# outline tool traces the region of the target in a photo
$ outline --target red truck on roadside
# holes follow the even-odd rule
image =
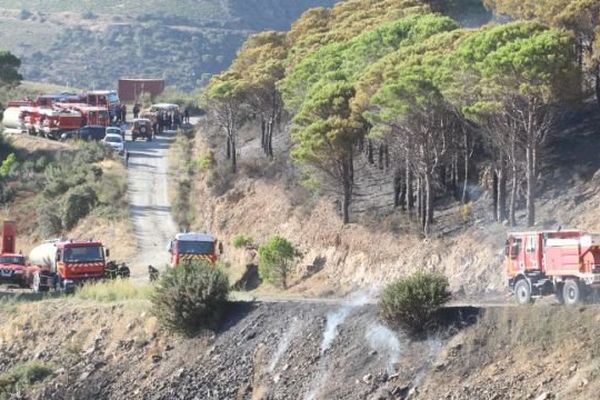
[[[554,231],[542,231],[509,233],[505,248],[508,281],[508,285],[519,304],[527,304],[540,297],[554,294],[560,303],[568,305],[574,305],[583,301],[594,291],[600,287],[600,235],[588,234],[578,230],[556,230]]]
[[[2,252],[0,255],[0,283],[5,284],[11,284],[18,285],[21,287],[27,287],[26,274],[26,260],[24,255],[16,252],[16,223],[13,221],[4,221],[2,225]]]

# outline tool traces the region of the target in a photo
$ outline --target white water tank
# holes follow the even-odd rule
[[[54,243],[45,243],[32,249],[29,255],[29,261],[30,263],[41,267],[46,268],[53,272],[56,272],[56,257],[58,249]]]
[[[20,119],[21,115],[21,111],[20,107],[9,107],[4,110],[3,114],[2,123],[5,129],[17,130],[21,131],[25,131],[25,127],[24,122]]]

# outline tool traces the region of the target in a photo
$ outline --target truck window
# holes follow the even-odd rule
[[[518,257],[520,250],[522,242],[522,239],[513,239],[510,254],[511,259],[515,259]]]

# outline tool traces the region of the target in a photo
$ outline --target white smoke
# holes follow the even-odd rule
[[[295,317],[289,328],[285,332],[281,338],[278,344],[276,351],[271,359],[268,370],[270,374],[273,372],[275,367],[279,361],[282,356],[288,349],[292,340],[295,336],[298,330],[300,325],[298,319]]]
[[[365,333],[365,339],[371,348],[381,354],[387,355],[388,361],[388,373],[392,374],[395,373],[395,365],[399,362],[402,352],[400,341],[394,332],[380,323],[376,322],[368,326]]]
[[[374,296],[374,292],[361,291],[350,295],[343,302],[341,308],[333,312],[328,313],[326,319],[326,324],[320,349],[323,355],[330,347],[338,333],[338,326],[341,325],[355,308],[362,306],[372,301]]]

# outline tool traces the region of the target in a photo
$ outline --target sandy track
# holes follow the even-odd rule
[[[138,255],[132,262],[132,277],[138,277],[147,276],[147,266],[152,265],[161,269],[169,262],[169,255],[166,250],[168,241],[177,233],[177,227],[171,216],[171,208],[168,193],[168,164],[167,155],[169,147],[174,138],[170,136],[159,136],[151,142],[139,140],[135,142],[127,141],[127,148],[130,155],[128,169],[128,189],[129,211],[137,243]]]

